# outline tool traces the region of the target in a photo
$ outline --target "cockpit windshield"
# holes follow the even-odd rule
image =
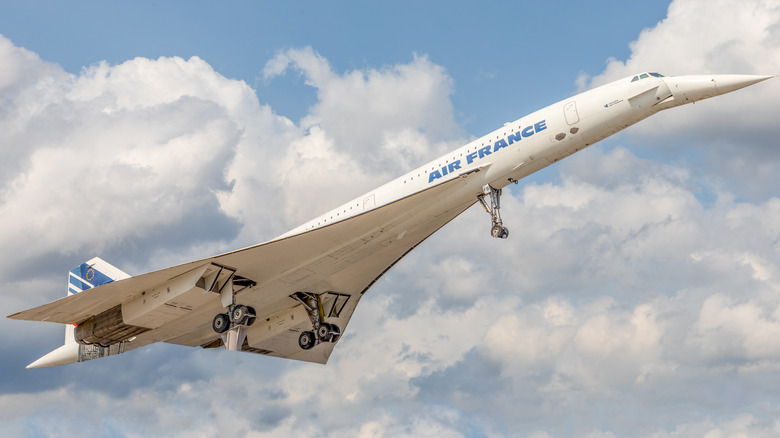
[[[649,77],[653,77],[660,78],[665,76],[655,72],[646,72],[648,73],[644,73],[634,76],[631,82],[635,82],[639,80],[645,79]]]

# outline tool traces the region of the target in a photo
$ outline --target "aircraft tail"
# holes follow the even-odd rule
[[[103,347],[96,345],[80,345],[75,340],[74,334],[75,326],[68,324],[65,328],[65,339],[63,345],[40,358],[27,366],[28,369],[62,365],[76,362],[80,362],[122,352],[120,346]],[[95,257],[70,271],[68,277],[68,296],[114,281],[131,277],[124,272],[99,258]]]

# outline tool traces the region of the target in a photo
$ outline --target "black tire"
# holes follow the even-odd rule
[[[327,323],[322,323],[317,331],[317,336],[321,342],[327,342],[330,340],[332,333],[331,325]]]
[[[241,324],[246,319],[248,312],[247,306],[239,305],[234,307],[230,314],[230,317],[233,323],[237,324]]]
[[[247,306],[248,317],[247,320],[246,324],[247,326],[251,326],[256,320],[256,314],[257,316],[255,309],[252,307]]]
[[[220,334],[226,332],[230,327],[230,320],[227,314],[219,314],[214,317],[212,324],[212,327],[215,332]]]
[[[300,347],[305,350],[311,349],[315,344],[316,340],[313,331],[305,331],[300,334],[298,342]]]
[[[330,342],[334,343],[337,342],[341,335],[341,333],[340,329],[337,325],[333,324],[330,324],[331,328],[331,335]]]

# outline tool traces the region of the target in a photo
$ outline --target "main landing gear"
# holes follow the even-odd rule
[[[256,313],[254,308],[236,303],[236,295],[247,289],[254,287],[256,283],[250,279],[237,275],[235,269],[225,266],[212,263],[198,282],[198,286],[202,287],[205,291],[219,294],[220,303],[227,312],[218,314],[213,318],[212,325],[213,330],[220,335],[223,343],[228,350],[241,350],[246,337],[248,327],[256,321]]]
[[[324,322],[324,312],[321,299],[319,295],[306,292],[297,292],[290,297],[300,302],[304,307],[307,312],[312,325],[312,330],[302,332],[299,336],[298,343],[301,348],[305,350],[309,350],[319,343],[328,342],[334,343],[340,338],[341,334],[340,328],[337,325]]]
[[[508,228],[504,227],[500,216],[500,203],[501,189],[494,189],[489,184],[483,185],[483,194],[478,196],[480,202],[488,214],[490,214],[492,222],[491,233],[491,237],[505,239],[509,236]]]
[[[228,350],[240,351],[243,345],[248,328],[256,321],[256,314],[254,308],[242,305],[232,304],[228,309],[227,313],[218,314],[213,318],[212,327],[215,332],[221,335],[223,343]]]

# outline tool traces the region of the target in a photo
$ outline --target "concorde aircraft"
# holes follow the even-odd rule
[[[662,110],[727,93],[774,77],[747,75],[708,75],[665,77],[655,72],[644,72],[586,91],[527,115],[336,208],[268,242],[133,277],[97,257],[69,271],[68,297],[8,316],[12,319],[55,322],[66,325],[65,344],[29,365],[28,369],[67,364],[118,354],[156,342],[207,348],[217,347],[325,364],[364,293],[391,267],[424,240],[477,202],[490,215],[490,236],[505,239],[510,235],[499,214],[502,188]]]

